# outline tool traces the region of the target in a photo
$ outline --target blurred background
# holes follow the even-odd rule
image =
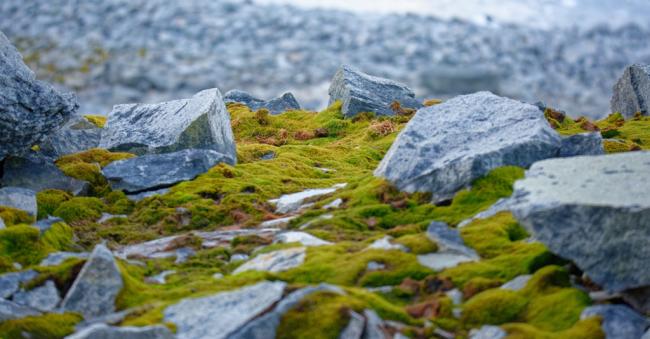
[[[107,114],[115,103],[152,102],[187,97],[202,89],[218,87],[224,92],[237,87],[266,100],[291,90],[305,108],[320,109],[326,104],[329,81],[340,64],[351,64],[368,73],[401,81],[413,88],[420,98],[443,98],[479,90],[487,90],[533,103],[539,101],[577,116],[599,117],[608,114],[612,86],[626,65],[633,63],[650,63],[650,1],[642,0],[252,0],[1,0],[0,5],[0,28],[21,51],[26,61],[39,77],[79,93],[82,113]]]

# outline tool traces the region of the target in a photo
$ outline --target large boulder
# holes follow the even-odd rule
[[[104,245],[101,244],[96,246],[73,283],[62,302],[61,307],[64,311],[75,312],[82,314],[85,319],[90,319],[108,315],[115,311],[115,301],[124,284],[120,271],[114,258],[110,250]]]
[[[30,215],[37,216],[37,209],[36,192],[32,190],[23,188],[15,187],[4,187],[0,189],[0,206],[5,206],[10,207],[28,212]]]
[[[347,117],[352,117],[361,112],[373,112],[379,115],[394,115],[396,114],[391,107],[392,103],[396,101],[400,103],[401,107],[415,109],[422,107],[421,103],[415,99],[415,95],[413,91],[404,85],[391,80],[377,77],[366,74],[350,66],[344,65],[336,72],[329,89],[330,105],[338,100],[342,101],[342,112]]]
[[[39,144],[41,151],[48,156],[55,158],[65,155],[76,153],[98,147],[100,142],[102,130],[82,116],[74,116],[63,126],[49,135]]]
[[[78,105],[74,94],[62,94],[58,92],[49,84],[36,80],[34,73],[24,64],[22,57],[4,34],[0,32],[0,93],[0,160],[8,155],[23,153],[47,135],[64,124],[77,109]]]
[[[286,285],[284,282],[271,282],[265,281],[254,285],[245,287],[234,291],[221,293],[211,296],[200,298],[186,299],[165,309],[164,314],[164,321],[174,323],[177,330],[176,335],[178,339],[219,339],[228,337],[228,335],[259,315],[281,299]]]
[[[302,108],[292,93],[286,93],[279,97],[267,101],[257,98],[246,92],[239,90],[231,90],[224,95],[224,103],[239,103],[244,104],[254,111],[264,108],[268,110],[270,114],[275,115],[291,110],[298,110]]]
[[[202,149],[187,149],[176,152],[163,154],[150,154],[128,159],[116,161],[103,168],[102,172],[114,190],[123,190],[129,193],[135,193],[169,187],[179,182],[193,179],[200,174],[204,173],[214,166],[222,162],[233,164],[233,159],[229,156],[212,150]]]
[[[513,197],[514,202],[511,208],[520,223],[533,233],[535,238],[544,243],[555,253],[574,262],[595,282],[610,291],[616,292],[650,285],[650,272],[647,260],[650,256],[649,238],[650,202],[647,195],[650,190],[650,152],[635,152],[611,155],[589,156],[543,160],[533,165],[526,173],[526,178],[515,183]]]
[[[487,174],[490,170],[507,165],[528,167],[536,161],[557,156],[561,143],[561,138],[550,126],[542,113],[537,107],[510,99],[497,96],[489,92],[479,92],[474,94],[456,97],[444,103],[419,110],[398,137],[375,171],[375,175],[386,178],[402,190],[410,192],[431,192],[434,200],[444,200],[452,197],[455,192],[471,184],[472,181]]]
[[[139,327],[135,327],[127,326],[123,327],[109,326],[102,323],[98,323],[87,327],[71,335],[66,337],[66,339],[172,339],[175,337],[168,328],[162,325]]]
[[[650,115],[650,65],[636,64],[627,67],[623,74],[614,87],[613,91],[613,95],[610,103],[612,112],[619,112],[626,117],[632,117],[635,113],[639,112],[643,115]]]
[[[106,124],[102,131],[100,147],[113,150],[126,151],[137,154],[154,153],[167,153],[192,148],[213,150],[231,158],[231,163],[236,161],[234,138],[231,127],[230,118],[218,88],[201,91],[191,98],[153,104],[128,104],[115,106],[110,113]]]
[[[5,159],[2,166],[3,174],[0,183],[5,186],[12,186],[26,188],[37,192],[48,189],[57,189],[67,191],[75,195],[86,192],[89,184],[86,182],[66,176],[54,163],[52,159],[46,157],[39,154],[28,154],[24,156],[11,156]]]

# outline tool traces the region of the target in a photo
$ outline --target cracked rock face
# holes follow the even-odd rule
[[[75,116],[68,121],[64,126],[47,136],[40,144],[41,149],[44,154],[56,158],[64,155],[71,154],[98,147],[100,141],[102,129],[91,123],[84,116]]]
[[[20,154],[36,144],[45,136],[63,125],[78,108],[76,97],[72,93],[63,94],[59,93],[49,84],[36,80],[34,73],[23,63],[22,57],[4,34],[0,32],[0,93],[0,159],[13,154]]]
[[[539,109],[534,106],[486,92],[479,92],[469,95],[459,96],[441,104],[423,108],[417,112],[397,138],[375,172],[376,176],[385,177],[401,190],[411,192],[432,192],[434,200],[443,200],[451,198],[455,192],[469,185],[474,180],[487,174],[490,170],[503,166],[510,166],[528,167],[537,161],[557,156],[561,145],[561,138],[550,126]]]
[[[623,74],[614,87],[614,92],[610,104],[612,112],[619,112],[627,118],[633,117],[635,113],[639,112],[643,115],[650,115],[650,65],[635,64],[627,67]]]
[[[573,261],[596,283],[613,292],[650,285],[650,273],[647,269],[647,260],[650,256],[650,249],[647,245],[647,240],[650,236],[648,225],[650,218],[650,200],[647,195],[650,190],[650,152],[634,152],[610,155],[590,156],[545,160],[534,164],[526,174],[526,178],[515,183],[513,212],[521,224],[534,234],[536,239],[546,244],[552,252]]]
[[[262,108],[268,109],[270,114],[275,115],[291,110],[298,110],[302,108],[292,93],[286,93],[279,97],[267,101],[257,98],[246,92],[239,90],[231,90],[224,95],[224,103],[242,103],[249,107],[252,111],[256,111]]]
[[[148,153],[168,153],[191,148],[213,150],[231,158],[232,163],[236,162],[236,154],[233,134],[231,129],[230,118],[220,93],[218,89],[214,88],[199,92],[189,99],[184,99],[154,104],[134,104],[116,105],[110,113],[106,124],[102,131],[100,148],[132,152],[140,155]]]

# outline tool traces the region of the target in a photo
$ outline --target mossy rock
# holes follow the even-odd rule
[[[67,192],[55,189],[50,189],[37,193],[38,219],[43,219],[50,215],[53,215],[55,210],[64,202],[72,199],[72,195]]]
[[[0,217],[3,221],[6,226],[10,226],[20,224],[30,224],[34,221],[34,217],[30,215],[25,211],[6,206],[0,206]]]

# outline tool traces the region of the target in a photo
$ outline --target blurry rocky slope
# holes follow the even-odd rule
[[[445,21],[426,16],[408,15],[367,15],[331,10],[312,10],[280,5],[260,5],[244,0],[209,1],[119,0],[100,1],[58,0],[46,1],[4,0],[0,4],[0,27],[22,52],[29,66],[36,70],[40,78],[57,82],[78,92],[84,113],[107,113],[113,104],[129,102],[154,102],[188,96],[204,88],[218,87],[224,90],[242,88],[267,99],[292,89],[304,106],[314,108],[323,106],[328,81],[341,63],[352,64],[367,72],[410,83],[420,97],[444,97],[484,89],[531,102],[542,101],[576,115],[602,116],[609,112],[608,103],[612,85],[627,63],[650,62],[647,29],[634,24],[585,28],[559,28],[553,31],[508,25],[480,25],[459,21]]]

